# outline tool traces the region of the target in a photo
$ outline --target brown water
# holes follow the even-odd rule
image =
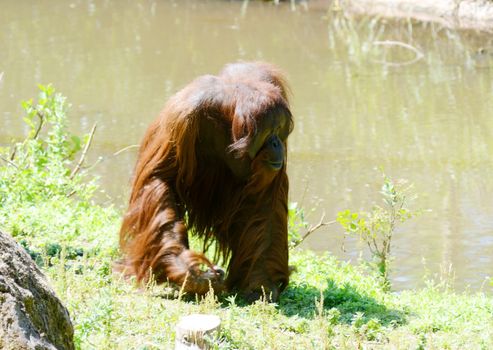
[[[382,181],[378,166],[395,178],[405,178],[414,184],[419,197],[412,205],[425,210],[421,216],[400,227],[395,234],[392,278],[396,289],[422,286],[425,275],[439,274],[452,264],[456,286],[478,290],[493,273],[493,153],[493,57],[489,37],[470,33],[457,33],[432,25],[381,22],[365,19],[353,22],[316,7],[317,2],[311,2],[309,10],[260,2],[138,0],[134,1],[28,1],[2,1],[0,7],[0,73],[4,72],[0,87],[0,144],[23,137],[20,101],[36,95],[36,83],[53,83],[71,102],[70,125],[74,132],[87,133],[95,121],[98,127],[89,162],[102,161],[90,171],[99,175],[108,200],[122,206],[128,193],[128,182],[135,158],[135,148],[113,155],[119,150],[138,143],[148,123],[156,116],[168,97],[197,75],[218,72],[225,62],[256,59],[273,62],[286,71],[293,89],[292,107],[296,118],[295,130],[290,139],[289,152],[290,198],[304,207],[309,221],[315,225],[323,212],[330,221],[342,209],[367,210],[380,199],[378,193]],[[307,241],[305,245],[320,251],[328,250],[344,259],[356,260],[364,246],[346,238],[344,252],[342,228],[332,225],[318,230]],[[407,43],[420,50],[425,56],[415,64],[391,66],[380,62],[407,62],[416,56],[412,50],[403,47],[371,44],[379,40],[395,40]]]

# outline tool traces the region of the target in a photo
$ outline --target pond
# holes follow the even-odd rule
[[[421,287],[427,277],[449,278],[457,288],[479,290],[493,273],[493,92],[493,44],[490,36],[469,32],[456,32],[438,25],[378,20],[367,18],[349,19],[337,11],[328,11],[319,0],[293,9],[289,2],[278,6],[260,1],[171,1],[163,0],[109,1],[43,1],[3,1],[0,16],[0,114],[0,144],[4,145],[13,139],[22,139],[25,131],[19,102],[37,95],[36,83],[51,83],[67,97],[72,106],[69,112],[71,131],[86,134],[97,121],[97,130],[88,160],[89,164],[98,163],[89,171],[101,177],[101,200],[125,206],[137,147],[146,128],[163,106],[167,98],[198,75],[218,72],[225,63],[240,60],[265,60],[276,64],[286,72],[293,91],[292,107],[295,118],[295,129],[289,140],[290,199],[304,209],[308,221],[314,226],[325,213],[325,220],[333,220],[340,210],[367,211],[381,202],[382,169],[393,179],[405,178],[413,185],[418,198],[409,204],[422,214],[397,228],[393,243],[392,282],[396,289]],[[336,224],[322,227],[311,235],[303,245],[318,251],[329,251],[345,260],[357,261],[365,246],[353,238],[344,238],[343,229]]]

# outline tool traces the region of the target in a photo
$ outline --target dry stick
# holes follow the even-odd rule
[[[294,247],[296,247],[302,243],[307,237],[320,228],[324,226],[331,225],[337,222],[335,220],[326,222],[323,221],[325,217],[325,213],[323,213],[323,214],[319,222],[319,223],[314,226],[311,226],[303,236],[300,241],[295,244]]]
[[[418,61],[424,57],[424,54],[419,50],[413,46],[412,45],[397,41],[387,40],[385,41],[375,41],[374,40],[373,45],[386,46],[398,46],[413,51],[415,55],[415,58],[411,60],[403,62],[395,62],[379,61],[381,60],[376,61],[376,62],[385,64],[390,66],[394,66],[395,67],[408,65],[413,64]]]
[[[95,123],[92,128],[89,137],[88,141],[87,141],[80,158],[78,163],[71,173],[70,175],[70,179],[73,179],[80,169],[83,163],[90,145],[93,139],[94,134],[96,130],[97,123]]]
[[[103,161],[107,160],[110,157],[99,157],[94,163],[86,167],[85,166],[85,170],[89,171]],[[124,152],[125,151],[133,148],[137,148],[141,146],[137,144],[133,144],[135,145],[130,145],[123,148],[112,154],[114,155],[111,156],[117,156]]]
[[[114,153],[113,156],[116,156],[125,151],[133,148],[137,148],[141,145],[137,144],[132,144],[134,145],[130,145],[123,148]]]
[[[95,167],[100,163],[110,158],[108,157],[99,157],[94,163],[86,167],[85,168],[86,171],[88,171]],[[112,154],[114,155],[111,156],[117,156],[124,152],[125,151],[133,148],[137,148],[141,146],[137,144],[133,144],[135,145],[130,145],[123,148]]]

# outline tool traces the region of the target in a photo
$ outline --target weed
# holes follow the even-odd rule
[[[417,214],[409,209],[408,204],[416,197],[412,192],[412,185],[408,185],[405,180],[395,182],[383,173],[383,183],[380,193],[384,202],[384,206],[375,205],[370,212],[355,213],[350,211],[349,209],[338,213],[337,220],[342,226],[347,234],[352,235],[357,235],[362,241],[366,243],[374,259],[374,264],[382,277],[387,290],[390,289],[389,272],[389,264],[391,260],[391,245],[393,236],[397,225],[405,222]]]

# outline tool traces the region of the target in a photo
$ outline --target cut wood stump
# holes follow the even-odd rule
[[[214,315],[198,314],[194,314],[188,316],[182,317],[176,327],[175,350],[208,349],[212,346],[211,342],[217,335],[220,325],[220,318]]]

